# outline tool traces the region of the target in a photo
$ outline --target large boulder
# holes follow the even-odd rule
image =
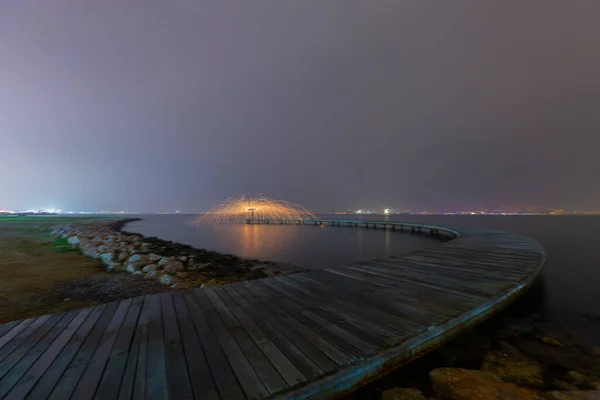
[[[165,272],[173,274],[177,272],[184,271],[185,267],[181,262],[177,261],[171,261],[163,266],[163,268]]]
[[[430,376],[433,390],[439,399],[448,400],[503,400],[507,399],[516,400],[540,400],[544,398],[538,392],[531,390],[519,387],[511,383],[504,382],[498,377],[492,374],[482,371],[461,369],[457,368],[439,368],[431,371]]]
[[[380,400],[427,400],[423,394],[417,389],[399,388],[394,388],[383,391],[380,397]]]
[[[510,382],[520,386],[529,387],[535,389],[542,389],[544,385],[543,370],[540,364],[532,361],[521,355],[516,354],[512,354],[508,351],[491,351],[485,355],[481,370],[487,372],[494,374],[506,382]]]

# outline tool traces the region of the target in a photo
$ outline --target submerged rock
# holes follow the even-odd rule
[[[542,342],[549,345],[559,347],[564,347],[564,344],[558,340],[553,338],[544,336],[541,336],[537,338]]]
[[[427,400],[423,394],[419,390],[415,389],[401,388],[394,388],[383,391],[380,397],[380,400]]]
[[[593,391],[577,391],[565,392],[555,391],[546,393],[546,399],[551,400],[600,400],[600,391],[595,390]]]
[[[512,354],[507,351],[492,351],[486,353],[481,369],[482,371],[491,373],[497,376],[504,381],[536,389],[540,389],[544,387],[543,374],[543,370],[540,364],[536,363],[525,357],[517,354]]]
[[[532,390],[519,387],[511,383],[504,382],[498,377],[490,373],[480,371],[455,368],[439,368],[431,371],[430,376],[433,390],[440,399],[449,400],[504,400],[508,399],[517,400],[540,400],[544,398],[537,392]]]

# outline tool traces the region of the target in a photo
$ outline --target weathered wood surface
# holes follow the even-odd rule
[[[532,239],[511,233],[483,230],[437,228],[453,236],[458,231],[458,238],[431,248],[399,256],[292,275],[124,300],[91,308],[0,324],[0,399],[88,399],[201,399],[326,398],[344,393],[416,357],[501,309],[532,283],[541,271],[545,258],[543,248]]]

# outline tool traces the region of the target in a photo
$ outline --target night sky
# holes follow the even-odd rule
[[[343,0],[261,1],[235,0],[35,1],[7,0],[0,5],[0,208],[60,208],[64,210],[201,211],[232,195],[258,193],[299,203],[316,211],[387,207],[444,210],[507,205],[600,209],[600,0],[507,0],[501,1]]]

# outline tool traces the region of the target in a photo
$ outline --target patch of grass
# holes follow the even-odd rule
[[[0,323],[48,313],[52,313],[91,305],[91,302],[74,302],[67,300],[51,302],[42,302],[39,295],[53,287],[56,282],[80,279],[93,275],[106,274],[98,261],[87,258],[71,247],[65,239],[51,237],[47,227],[54,225],[66,224],[91,219],[87,217],[49,217],[0,217]]]

